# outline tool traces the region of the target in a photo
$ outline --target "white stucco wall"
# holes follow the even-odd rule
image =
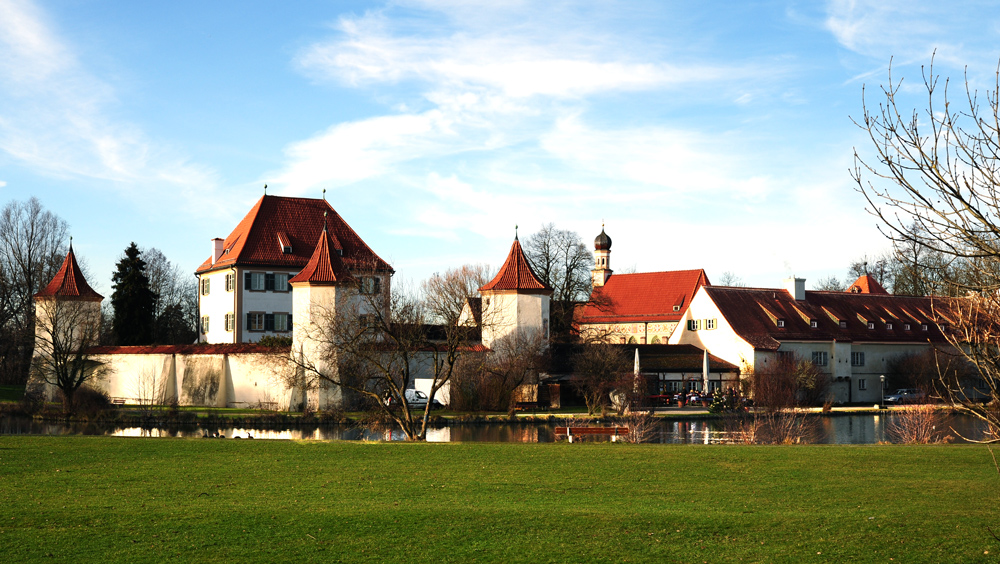
[[[196,282],[199,289],[199,341],[210,343],[235,343],[235,331],[226,331],[225,324],[225,314],[236,312],[235,291],[226,291],[226,275],[234,273],[230,268],[201,274]],[[203,335],[201,319],[205,316],[209,316],[209,332]],[[209,280],[209,293],[206,295],[201,292],[201,280]]]
[[[266,407],[276,409],[288,409],[291,391],[285,383],[291,369],[290,364],[270,355],[261,353],[239,354],[107,354],[94,356],[94,360],[105,368],[105,376],[91,385],[107,392],[112,398],[125,400],[126,404],[165,404],[176,398],[181,405],[195,405],[211,407]]]
[[[723,316],[716,305],[709,297],[702,286],[696,293],[684,316],[670,336],[669,344],[691,344],[708,351],[713,355],[742,368],[752,368],[757,360],[753,347],[739,336]],[[693,330],[688,329],[688,320],[715,319],[716,329],[705,329]]]
[[[548,324],[550,317],[550,299],[548,295],[538,294],[520,293],[512,291],[483,292],[482,335],[482,341],[485,346],[490,347],[492,343],[510,334],[517,329],[539,331],[549,329]]]

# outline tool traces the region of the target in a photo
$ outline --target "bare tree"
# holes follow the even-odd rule
[[[947,79],[942,83],[934,72],[933,61],[923,72],[923,84],[927,94],[927,109],[923,112],[905,109],[897,100],[903,82],[894,80],[890,71],[888,85],[882,88],[878,109],[872,109],[864,99],[863,117],[856,122],[871,138],[870,156],[864,158],[856,149],[853,176],[859,190],[869,202],[869,212],[880,220],[880,227],[897,248],[915,248],[939,257],[943,263],[961,262],[960,276],[942,269],[942,283],[954,289],[953,293],[972,292],[969,298],[937,300],[935,310],[947,321],[946,338],[972,365],[982,381],[974,393],[942,374],[939,381],[944,393],[957,407],[988,422],[995,438],[1000,428],[1000,412],[979,406],[980,392],[995,405],[1000,405],[1000,365],[994,355],[1000,343],[1000,294],[1000,155],[1000,72],[980,105],[979,95],[966,84],[960,109],[950,104]]]
[[[539,231],[528,237],[523,246],[524,252],[534,271],[540,279],[554,290],[550,308],[551,332],[553,340],[568,340],[572,329],[572,318],[575,304],[587,300],[591,293],[591,281],[590,270],[593,265],[593,256],[578,234],[572,231],[557,229],[553,223],[542,225]]]
[[[829,376],[823,373],[812,363],[794,356],[783,356],[775,359],[767,369],[756,369],[744,375],[749,384],[754,409],[746,414],[739,412],[725,416],[727,429],[736,442],[751,444],[784,444],[797,443],[809,439],[814,430],[804,412],[799,409],[799,405],[814,405],[825,400],[829,392]]]
[[[813,284],[813,289],[817,291],[821,291],[842,292],[846,290],[846,284],[833,275],[829,276],[818,280]]]
[[[66,251],[65,245],[67,228],[66,222],[44,208],[36,197],[24,202],[10,201],[0,211],[0,381],[8,383],[23,383],[27,380],[34,344],[35,314],[32,296],[43,288],[57,272]]]
[[[182,272],[178,265],[172,263],[158,248],[148,248],[141,252],[146,265],[145,271],[148,278],[150,288],[157,297],[154,306],[154,341],[163,344],[185,344],[194,342],[197,338],[198,305],[197,286],[195,278]]]
[[[745,287],[746,285],[743,279],[732,271],[724,271],[720,277],[719,281],[719,285],[723,286],[740,287]]]
[[[483,264],[471,264],[448,270],[444,275],[436,273],[421,285],[428,314],[435,322],[445,325],[457,325],[466,307],[474,307],[479,295],[478,289],[490,281],[492,276],[490,266]]]
[[[74,410],[74,394],[86,383],[100,379],[104,373],[104,367],[93,360],[88,353],[89,349],[97,345],[100,332],[100,311],[98,306],[90,300],[39,298],[37,302],[37,330],[35,336],[35,349],[32,364],[32,377],[35,382],[49,384],[62,392],[64,412],[70,415]]]
[[[623,347],[601,343],[583,345],[573,358],[574,379],[573,384],[583,396],[588,409],[588,414],[594,414],[600,409],[606,408],[609,398],[609,394],[622,379],[622,375],[629,372],[629,359]]]
[[[363,285],[345,286],[347,291],[342,299],[326,307],[313,306],[313,324],[295,326],[314,347],[311,351],[292,351],[293,361],[299,368],[293,384],[311,389],[338,390],[351,394],[372,412],[395,423],[409,440],[421,440],[425,438],[433,402],[443,388],[448,385],[462,356],[478,349],[479,335],[478,328],[460,324],[459,320],[468,289],[476,284],[475,268],[462,268],[437,276],[425,285],[426,295],[420,297],[394,287],[391,292],[384,286],[367,293]],[[429,401],[421,413],[413,411],[407,401],[406,391],[413,388],[417,377],[430,381]]]

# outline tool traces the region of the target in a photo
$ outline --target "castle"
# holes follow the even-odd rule
[[[77,362],[85,362],[95,375],[90,384],[125,402],[233,407],[296,408],[306,404],[318,409],[342,405],[343,396],[337,387],[302,387],[302,366],[338,371],[322,335],[336,313],[348,311],[361,321],[379,313],[373,296],[389,296],[393,271],[324,200],[264,195],[226,239],[213,239],[211,256],[197,269],[200,313],[199,344],[137,347],[90,347]],[[795,356],[809,360],[832,378],[836,402],[871,402],[880,398],[885,373],[893,359],[947,343],[935,320],[933,297],[890,296],[871,276],[863,275],[845,292],[808,292],[803,279],[791,277],[782,288],[713,287],[703,269],[615,275],[611,268],[611,239],[603,229],[595,240],[592,299],[576,308],[574,324],[582,341],[634,345],[674,345],[642,350],[664,357],[648,378],[659,382],[657,393],[735,385],[741,371],[763,370],[781,358]],[[468,300],[460,322],[479,326],[482,350],[521,330],[548,339],[551,290],[533,271],[516,236],[506,260],[494,278],[479,289],[480,298]],[[37,339],[33,371],[46,374],[51,398],[58,369],[53,359],[80,349],[73,344],[94,342],[102,297],[91,289],[80,271],[71,245],[62,267],[47,287],[36,295]],[[676,351],[692,357],[692,346],[711,355],[722,370],[711,382],[675,368],[665,357]],[[265,335],[291,336],[292,348],[282,356],[256,343]],[[433,375],[417,366],[411,386],[430,391]],[[447,387],[439,398],[447,404]]]

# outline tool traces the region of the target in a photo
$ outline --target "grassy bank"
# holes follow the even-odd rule
[[[1000,525],[1000,479],[984,446],[868,446],[722,447],[596,444],[388,444],[146,439],[95,437],[6,437],[0,437],[0,543],[7,561],[95,562],[214,561],[600,562],[641,561],[674,562],[995,562],[1000,546],[984,527]]]

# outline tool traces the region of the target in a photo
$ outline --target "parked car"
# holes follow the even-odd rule
[[[407,389],[404,393],[406,401],[409,407],[422,409],[428,404],[428,397],[426,393],[422,391],[413,389]],[[435,398],[432,404],[432,409],[441,409],[445,406]],[[394,398],[390,397],[386,399],[386,405],[394,405]]]
[[[895,393],[885,396],[884,402],[888,404],[894,404],[917,403],[923,401],[926,397],[925,393],[918,389],[897,389]]]

